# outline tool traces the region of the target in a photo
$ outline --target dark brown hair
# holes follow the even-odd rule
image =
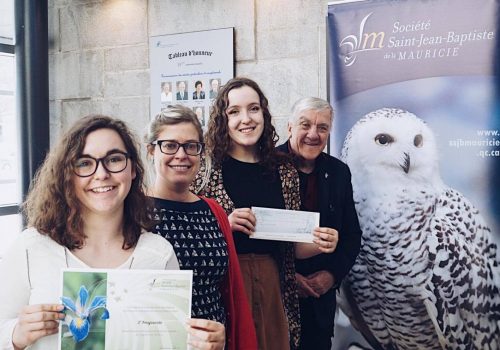
[[[130,191],[125,199],[124,208],[123,234],[124,238],[123,249],[129,249],[135,246],[143,229],[150,229],[150,221],[146,213],[147,201],[143,188],[144,170],[138,151],[138,144],[133,134],[124,122],[107,116],[99,115],[90,115],[79,120],[63,136],[56,146],[52,148],[34,178],[28,195],[23,207],[29,226],[35,227],[40,233],[48,236],[58,243],[70,249],[82,248],[86,236],[83,230],[83,221],[80,215],[81,205],[74,193],[73,176],[74,178],[73,163],[81,154],[85,146],[87,136],[92,132],[101,129],[107,129],[114,130],[120,135],[135,171],[136,175],[132,182]]]
[[[231,90],[247,86],[253,89],[258,94],[261,108],[263,112],[264,122],[263,132],[258,142],[257,155],[259,159],[259,163],[263,165],[270,171],[274,170],[278,164],[282,163],[282,157],[278,155],[274,148],[279,138],[272,123],[272,117],[269,110],[268,101],[257,83],[250,79],[242,77],[237,77],[230,80],[220,89],[212,107],[207,132],[205,136],[206,151],[214,163],[220,165],[227,156],[231,142],[228,129],[228,118],[226,112],[229,102],[228,95]]]

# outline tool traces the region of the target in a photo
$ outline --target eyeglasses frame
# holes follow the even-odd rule
[[[197,156],[201,154],[204,150],[205,144],[204,142],[195,141],[191,141],[183,143],[178,142],[174,140],[167,140],[163,139],[165,140],[156,140],[152,142],[151,141],[151,145],[158,145],[161,153],[168,155],[175,155],[179,150],[182,147],[184,151],[187,155],[193,156]],[[178,147],[177,148],[174,153],[167,153],[163,151],[161,145],[164,142],[169,142],[176,143]],[[186,145],[191,143],[195,143],[201,145],[200,151],[196,154],[189,154],[186,149]]]
[[[77,160],[83,158],[88,158],[93,160],[97,163],[94,170],[91,174],[87,175],[80,175],[75,171],[77,170],[73,169],[73,172],[78,176],[83,178],[92,176],[96,173],[99,166],[99,163],[101,163],[103,167],[107,172],[115,174],[118,173],[122,172],[127,168],[128,164],[128,159],[131,159],[131,157],[128,153],[121,151],[114,151],[101,158],[95,158],[91,156],[87,155],[77,158]],[[111,155],[116,154],[118,153],[121,154],[125,156],[126,163],[124,168],[122,170],[118,171],[112,171],[107,168],[104,162],[104,158],[105,159]]]

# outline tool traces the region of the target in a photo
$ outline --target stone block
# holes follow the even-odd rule
[[[75,122],[85,116],[93,114],[102,114],[102,100],[82,99],[73,99],[69,100],[61,100],[61,129],[63,132],[69,129],[73,124]]]
[[[153,0],[149,2],[149,35],[153,36],[205,30],[231,27],[235,27],[235,35],[236,57],[237,61],[255,59],[255,37],[254,33],[255,19],[255,8],[254,1],[244,0],[218,0],[196,1],[162,0]]]
[[[105,50],[104,54],[105,64],[105,71],[110,72],[116,72],[125,70],[146,69],[149,67],[148,48],[146,44],[135,46],[129,46],[113,48]]]
[[[101,3],[107,0],[49,0],[48,3],[48,8],[61,7],[65,7],[69,5],[89,4],[92,3]]]
[[[48,7],[49,11],[53,10],[55,8],[66,6],[68,5],[69,0],[48,0]]]
[[[60,137],[62,120],[61,115],[62,104],[60,100],[49,100],[49,129],[50,147],[52,148]]]
[[[320,37],[319,33],[321,29],[317,25],[313,26],[304,26],[296,28],[282,28],[263,31],[258,30],[257,35],[257,56],[259,60],[268,59],[285,58],[307,56],[318,53],[320,43],[319,41]]]
[[[150,83],[149,71],[140,70],[138,71],[130,71],[106,73],[104,79],[104,98],[111,98],[128,96],[149,95]]]
[[[137,134],[138,140],[142,140],[146,125],[149,121],[149,96],[144,97],[137,97],[117,98],[107,99],[102,102],[102,113],[114,117],[124,120],[133,130]]]
[[[328,1],[322,0],[275,0],[271,1],[259,1],[256,7],[257,16],[258,30],[270,30],[284,28],[298,28],[305,26],[324,25],[327,12],[327,7]]]
[[[60,12],[61,41],[61,51],[67,51],[108,47],[113,47],[123,45],[144,44],[147,40],[147,2],[141,0],[117,1],[84,2],[81,4],[74,4],[61,8]]]
[[[103,84],[104,59],[103,51],[85,51],[80,53],[70,53],[66,52],[49,55],[49,98],[53,100],[56,99],[79,98],[96,97],[102,96]]]
[[[237,66],[237,75],[249,77],[257,82],[264,92],[269,101],[270,108],[271,112],[274,117],[287,116],[291,107],[296,100],[302,97],[309,96],[317,96],[320,94],[318,58],[316,54],[297,58],[288,58],[268,60],[262,60],[258,62],[239,63]]]
[[[60,36],[59,9],[55,8],[56,9],[48,9],[48,43],[49,53],[55,53],[60,51]]]

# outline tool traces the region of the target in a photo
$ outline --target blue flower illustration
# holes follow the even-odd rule
[[[91,326],[91,316],[99,309],[103,309],[103,313],[100,319],[105,320],[109,318],[109,312],[106,308],[106,296],[95,296],[87,306],[87,304],[89,293],[85,286],[81,285],[80,288],[78,297],[75,304],[71,298],[65,296],[61,297],[62,302],[65,307],[66,317],[64,321],[68,326],[71,333],[75,341],[79,342],[83,340],[88,336]],[[71,313],[67,311],[71,309]]]

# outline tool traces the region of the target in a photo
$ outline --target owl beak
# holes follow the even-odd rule
[[[410,169],[410,156],[406,151],[404,154],[404,160],[403,164],[400,164],[400,166],[404,171],[407,175]]]

